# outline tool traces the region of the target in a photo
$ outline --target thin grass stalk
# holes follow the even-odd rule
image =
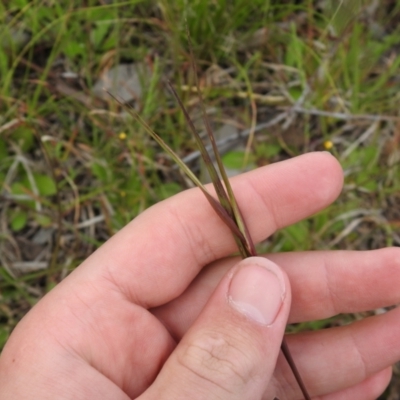
[[[208,136],[211,143],[214,155],[217,162],[219,172],[221,176],[228,194],[233,214],[233,219],[239,230],[243,234],[244,241],[235,237],[238,248],[242,258],[246,258],[250,256],[256,256],[257,253],[249,231],[241,213],[228,177],[225,170],[216,142],[206,111],[200,87],[197,73],[197,69],[194,56],[189,29],[186,22],[186,30],[189,47],[191,65],[194,73],[195,83],[200,102],[204,124]],[[306,400],[310,400],[310,397],[292,357],[285,338],[282,339],[281,349],[284,356],[287,361],[298,384]],[[210,160],[208,153],[203,159],[209,172],[214,169],[214,165]],[[190,120],[189,115],[187,111],[174,90],[175,95],[182,110],[185,115]],[[219,183],[212,180],[215,186]],[[206,149],[202,142],[201,147]]]
[[[243,259],[252,256],[257,256],[254,244],[249,233],[249,231],[240,211],[232,189],[228,179],[228,183],[226,186],[229,194],[229,198],[231,201],[231,206],[235,213],[232,221],[237,227],[241,234],[241,238],[235,237],[236,242],[238,246],[239,251]],[[312,400],[307,390],[296,365],[291,354],[285,338],[283,338],[281,346],[282,353],[291,369],[294,376],[305,399],[306,400]],[[210,164],[213,166],[212,162],[211,162],[209,157],[203,159],[210,173]],[[219,165],[219,171],[222,176],[226,175],[224,167],[222,163]],[[185,115],[189,115],[181,101],[178,102],[182,110]],[[206,113],[204,113],[203,118],[205,125],[209,124]],[[216,143],[211,128],[209,131],[209,137],[214,139],[212,142]],[[221,158],[217,149],[213,149],[216,153],[216,158]],[[201,93],[199,89],[197,93]],[[201,97],[200,100],[202,102]],[[205,148],[204,143],[203,146]]]
[[[216,213],[221,218],[231,231],[233,235],[241,241],[245,240],[242,234],[235,223],[232,221],[232,217],[228,213],[226,209],[212,196],[201,182],[174,151],[171,147],[167,145],[163,139],[158,135],[136,111],[133,107],[126,106],[112,94],[108,92],[110,96],[116,100],[133,118],[137,120],[146,131],[175,162],[192,182],[201,190]]]
[[[182,111],[195,140],[201,155],[206,165],[218,197],[221,204],[226,210],[229,215],[233,216],[233,212],[230,200],[227,195],[219,177],[218,173],[213,164],[209,154],[189,115],[181,100],[176,91],[169,80],[168,82],[168,86],[170,90],[177,102]]]
[[[215,168],[210,156],[187,111],[172,84],[168,81],[168,85],[173,95],[177,101],[182,111],[190,129],[195,139],[201,155],[204,161],[219,200],[224,209],[225,209],[230,217],[230,223],[233,223],[240,233],[240,235],[233,234],[240,253],[244,258],[251,255],[249,249],[245,246],[249,239],[246,239],[246,230],[242,230],[236,219],[235,214],[238,214],[238,210],[237,205],[232,204],[231,196],[228,196],[221,181],[220,176]],[[212,131],[210,136],[214,137]],[[222,173],[226,173],[224,169]],[[203,115],[203,120],[205,117],[203,113]],[[229,191],[230,186],[229,184],[228,189]],[[232,189],[231,191],[233,195]]]
[[[186,30],[189,48],[191,65],[193,70],[195,83],[200,102],[204,124],[209,139],[211,143],[215,159],[217,163],[219,172],[225,186],[233,213],[234,220],[245,239],[245,242],[238,243],[239,250],[243,258],[256,255],[255,247],[241,213],[222,161],[211,126],[205,107],[202,94],[199,83],[197,71],[189,29],[186,24]],[[180,102],[181,109],[184,110],[184,105]],[[208,169],[210,165],[204,160]]]
[[[233,191],[223,165],[205,109],[198,82],[195,66],[193,53],[190,44],[192,64],[196,78],[196,84],[202,109],[203,121],[206,127],[207,133],[212,145],[213,150],[217,163],[219,172],[217,171],[205,146],[194,126],[189,114],[172,85],[168,83],[172,93],[176,99],[184,115],[190,129],[193,134],[198,146],[213,183],[219,202],[208,192],[206,188],[182,160],[164,141],[160,136],[156,134],[143,118],[131,107],[124,105],[110,93],[110,95],[122,105],[142,126],[146,131],[171,157],[174,161],[188,177],[203,193],[214,210],[231,231],[238,246],[239,251],[243,258],[258,255],[246,224],[242,216]],[[311,400],[303,381],[292,357],[285,338],[282,339],[281,349],[283,354],[289,365],[303,395],[306,400]],[[222,185],[221,176],[224,183]]]

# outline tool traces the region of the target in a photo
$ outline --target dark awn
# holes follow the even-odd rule
[[[110,95],[124,107],[141,125],[146,131],[169,155],[187,176],[203,193],[214,210],[225,224],[228,226],[232,233],[242,258],[257,256],[256,250],[248,229],[241,213],[221,159],[205,108],[197,76],[197,71],[191,43],[189,31],[187,29],[187,34],[190,54],[190,58],[195,79],[195,84],[199,97],[204,125],[213,150],[213,156],[216,161],[217,167],[215,167],[211,156],[196,129],[185,107],[171,83],[169,81],[167,84],[183,113],[189,128],[192,133],[210,176],[218,198],[218,200],[214,198],[196,176],[174,151],[163,140],[160,136],[156,134],[143,118],[138,114],[134,108],[124,105],[110,93]],[[281,347],[282,352],[290,367],[300,388],[305,400],[311,400],[306,388],[289,350],[286,340],[284,337]]]

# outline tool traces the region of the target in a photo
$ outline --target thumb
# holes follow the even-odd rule
[[[280,349],[290,308],[290,286],[286,274],[273,262],[261,257],[251,257],[240,262],[229,272],[225,275],[196,321],[182,339],[167,361],[153,384],[139,399],[146,400],[159,399],[206,399],[210,400],[239,399],[261,399],[272,376]]]

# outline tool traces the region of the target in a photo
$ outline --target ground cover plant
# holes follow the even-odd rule
[[[397,1],[252,1],[112,1],[17,1],[0,3],[0,216],[0,347],[4,344],[17,321],[49,290],[109,237],[147,207],[191,185],[141,127],[103,91],[103,86],[137,109],[140,114],[203,180],[207,179],[193,139],[177,106],[163,82],[170,79],[195,121],[200,112],[187,46],[183,15],[187,17],[204,100],[228,171],[234,173],[315,150],[330,150],[343,164],[346,180],[342,196],[332,206],[313,217],[278,232],[261,245],[259,250],[269,252],[317,249],[370,249],[399,244],[399,120],[398,111],[400,83],[398,77],[400,32],[397,23],[400,7]],[[292,331],[344,324],[365,317],[366,313],[287,327]],[[399,388],[396,378],[383,399],[397,399]]]

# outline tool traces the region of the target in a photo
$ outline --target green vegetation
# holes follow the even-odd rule
[[[398,77],[400,33],[400,2],[388,0],[377,2],[367,0],[337,1],[241,0],[111,1],[15,0],[0,3],[0,184],[0,348],[19,319],[49,290],[109,237],[149,206],[186,188],[188,184],[169,158],[146,133],[98,84],[100,77],[122,65],[131,65],[130,74],[122,84],[113,75],[105,81],[112,93],[127,97],[153,129],[183,158],[195,155],[196,145],[176,104],[164,84],[169,78],[193,116],[199,115],[199,106],[190,65],[184,22],[186,16],[193,43],[200,83],[212,123],[217,132],[223,126],[227,128],[219,140],[226,143],[226,132],[235,132],[232,126],[246,133],[235,149],[226,151],[223,158],[229,170],[237,171],[271,163],[314,150],[329,150],[341,161],[347,181],[340,199],[318,215],[276,233],[259,247],[269,252],[317,249],[370,249],[399,244],[398,225],[400,138],[399,127],[400,81]],[[291,329],[314,329],[349,322],[354,315],[295,326]],[[198,174],[204,169],[197,156],[188,164]]]

